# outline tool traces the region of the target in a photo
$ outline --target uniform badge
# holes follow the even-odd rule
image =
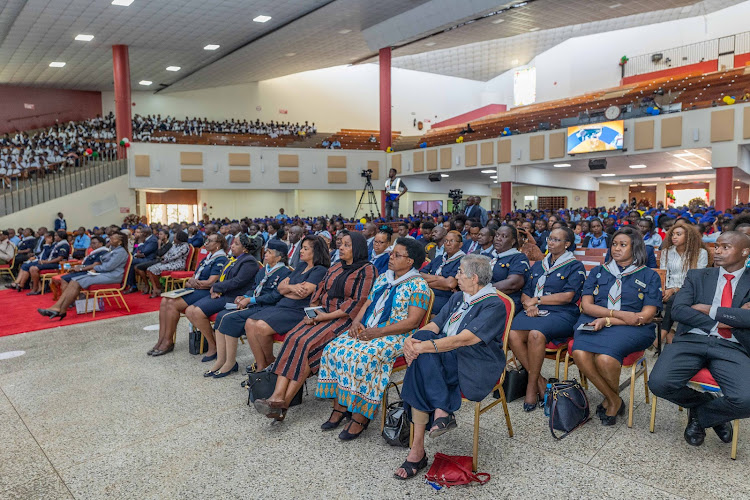
[[[593,292],[593,295],[598,295],[599,291],[599,287],[598,284]]]
[[[596,278],[598,278],[596,279],[601,278],[601,273],[597,273]]]
[[[642,300],[644,299],[644,295],[643,293],[639,293],[638,296],[639,299]]]
[[[638,285],[644,288],[648,287],[647,286],[646,284],[637,279],[635,279],[634,282]]]

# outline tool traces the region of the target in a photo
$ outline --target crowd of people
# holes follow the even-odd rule
[[[163,118],[160,114],[143,116],[136,114],[133,118],[133,139],[142,142],[175,142],[176,140],[173,136],[160,134],[160,132],[175,132],[180,133],[184,136],[201,136],[208,133],[264,135],[274,138],[281,136],[306,136],[317,133],[317,129],[314,122],[310,123],[306,120],[303,124],[297,123],[273,121],[263,122],[258,119],[251,121],[234,119],[218,121],[195,117],[190,118],[186,116],[183,121],[168,115]]]
[[[660,334],[667,344],[651,375],[652,392],[691,410],[685,440],[692,445],[701,445],[710,426],[725,443],[732,440],[731,419],[750,417],[750,392],[744,387],[744,375],[750,375],[750,252],[750,207],[740,205],[728,211],[623,207],[552,211],[520,211],[503,215],[481,208],[481,198],[474,197],[459,214],[418,214],[399,221],[288,217],[282,210],[274,217],[162,225],[157,223],[69,231],[63,214],[58,214],[54,230],[21,228],[0,234],[0,258],[19,272],[10,287],[34,295],[40,293],[39,272],[60,267],[72,256],[84,259],[59,278],[62,291],[56,303],[38,313],[61,320],[82,290],[93,284],[122,282],[129,253],[134,258],[127,293],[141,292],[160,299],[158,339],[147,354],[157,358],[174,350],[175,329],[182,313],[207,341],[205,378],[222,378],[238,370],[238,339],[245,335],[254,360],[248,372],[270,371],[278,377],[272,395],[255,400],[255,410],[274,421],[284,421],[292,401],[310,375],[318,374],[315,396],[333,401],[332,413],[320,426],[324,432],[345,425],[337,437],[351,441],[363,433],[376,414],[397,358],[404,355],[407,365],[402,395],[409,418],[415,424],[413,445],[395,475],[399,480],[413,477],[428,464],[423,439],[453,430],[462,398],[481,402],[493,389],[504,367],[503,333],[509,324],[509,348],[529,374],[522,408],[529,413],[541,406],[548,382],[541,373],[547,343],[569,343],[577,368],[604,396],[595,411],[603,426],[613,426],[626,409],[618,387],[623,358],[651,347]],[[162,297],[162,272],[185,269],[190,245],[199,252],[197,269],[185,284],[186,294],[176,298]],[[721,398],[707,398],[686,386],[688,379],[707,365],[723,390]],[[606,249],[604,263],[587,270],[578,255],[585,247]],[[275,336],[285,338],[279,350],[274,354]],[[654,268],[666,270],[665,287]],[[661,332],[654,320],[662,313]]]

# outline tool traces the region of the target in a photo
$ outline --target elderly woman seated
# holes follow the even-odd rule
[[[360,232],[343,230],[339,251],[340,261],[331,267],[311,298],[311,305],[322,307],[313,318],[307,317],[289,332],[273,365],[273,371],[278,377],[273,395],[266,399],[256,399],[254,403],[256,410],[267,417],[280,421],[284,419],[290,403],[309,375],[317,371],[324,348],[332,340],[350,329],[352,322],[357,316],[362,308],[372,287],[377,272],[369,261],[366,238]]]
[[[11,286],[20,292],[29,280],[31,280],[31,291],[26,295],[40,295],[40,271],[45,270],[55,270],[59,268],[61,262],[68,259],[71,251],[70,245],[67,240],[67,233],[63,229],[55,232],[50,232],[45,235],[45,244],[42,252],[38,259],[31,261],[26,261],[21,267],[21,271],[16,280]],[[49,240],[51,235],[52,241]]]
[[[176,298],[163,298],[160,303],[159,318],[159,336],[155,345],[147,354],[153,356],[160,356],[172,351],[174,347],[173,340],[176,328],[180,318],[180,314],[186,310],[188,306],[210,296],[210,289],[220,278],[229,261],[226,252],[228,246],[224,236],[218,233],[212,233],[207,239],[204,247],[209,253],[200,263],[193,277],[185,283],[185,288],[193,291],[189,294]]]
[[[426,327],[407,339],[404,344],[404,355],[408,365],[401,394],[405,407],[414,425],[413,443],[405,462],[394,472],[397,479],[409,479],[427,466],[428,461],[424,446],[425,431],[430,428],[430,436],[434,438],[456,427],[455,413],[461,406],[462,396],[472,401],[481,401],[492,391],[505,367],[502,339],[507,316],[505,306],[491,282],[492,272],[489,258],[479,255],[468,255],[462,259],[457,276],[460,292],[455,293],[440,312]]]
[[[117,284],[122,282],[129,254],[123,244],[127,242],[127,237],[121,233],[113,233],[110,238],[110,251],[102,254],[100,262],[85,266],[80,265],[74,267],[72,271],[79,272],[87,271],[82,275],[74,276],[54,305],[47,309],[37,309],[41,315],[62,320],[66,317],[67,309],[78,297],[82,289],[86,289],[92,285]],[[87,272],[92,271],[99,274],[92,275]]]
[[[461,250],[463,238],[458,231],[453,230],[448,232],[443,241],[444,247],[444,253],[438,255],[426,266],[422,269],[421,274],[435,294],[435,298],[433,306],[433,313],[437,314],[448,301],[451,297],[453,292],[457,286],[456,274],[459,268],[461,258],[466,254]]]
[[[279,284],[289,276],[292,271],[286,267],[288,246],[278,239],[273,239],[268,242],[264,256],[265,266],[256,274],[253,286],[243,295],[236,297],[234,302],[237,306],[238,310],[225,310],[218,313],[214,324],[215,336],[217,348],[217,358],[212,368],[204,373],[204,377],[223,378],[238,366],[236,361],[237,339],[244,333],[246,320],[265,306],[274,306],[283,298],[278,289]]]
[[[152,290],[149,298],[155,298],[160,296],[162,292],[160,281],[160,276],[163,271],[176,271],[185,269],[186,259],[190,249],[190,245],[188,242],[188,235],[182,231],[175,232],[174,241],[170,247],[161,257],[159,262],[146,268],[146,275],[151,284]]]
[[[660,276],[646,265],[647,258],[644,240],[639,231],[626,227],[615,232],[612,241],[611,258],[607,264],[595,268],[591,271],[583,289],[582,312],[577,323],[572,354],[578,368],[599,390],[605,398],[595,411],[605,426],[615,425],[617,415],[624,415],[625,405],[619,394],[619,380],[623,359],[630,354],[646,349],[654,341],[655,332],[652,320],[662,305],[662,293]]]
[[[389,270],[378,277],[366,302],[353,322],[351,328],[326,346],[321,359],[316,397],[334,399],[333,412],[328,420],[320,426],[324,430],[336,429],[347,416],[351,419],[348,425],[338,436],[343,440],[355,439],[366,429],[378,408],[383,394],[389,382],[392,367],[397,357],[401,355],[404,340],[418,327],[427,312],[431,293],[429,287],[418,271],[426,258],[422,245],[412,238],[401,237],[397,240],[389,260]]]

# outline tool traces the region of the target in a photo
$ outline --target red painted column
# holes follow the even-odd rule
[[[733,185],[733,175],[734,167],[725,167],[721,168],[716,168],[716,192],[715,209],[723,211],[734,206],[733,199],[734,194]]]
[[[391,146],[391,47],[380,48],[379,55],[379,62],[380,114],[380,146],[383,151]]]
[[[500,182],[500,198],[501,214],[504,219],[504,216],[512,211],[512,182]]]
[[[132,139],[131,96],[129,58],[128,45],[112,45],[113,59],[114,90],[117,143],[124,138]],[[122,159],[127,157],[126,148],[118,146],[118,158]]]
[[[596,191],[588,191],[588,200],[587,207],[591,208],[597,206],[596,197]],[[573,207],[576,208],[580,208],[578,207]]]

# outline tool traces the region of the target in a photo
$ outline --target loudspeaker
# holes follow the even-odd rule
[[[651,59],[653,63],[657,63],[660,62],[663,58],[663,54],[661,53],[654,53],[656,54],[652,54]]]
[[[588,165],[589,169],[592,170],[602,170],[606,169],[607,164],[607,160],[603,158],[601,159],[590,159]]]
[[[429,176],[428,177],[431,182],[440,182],[441,180],[441,176],[440,174],[432,173],[434,174],[429,174]]]

